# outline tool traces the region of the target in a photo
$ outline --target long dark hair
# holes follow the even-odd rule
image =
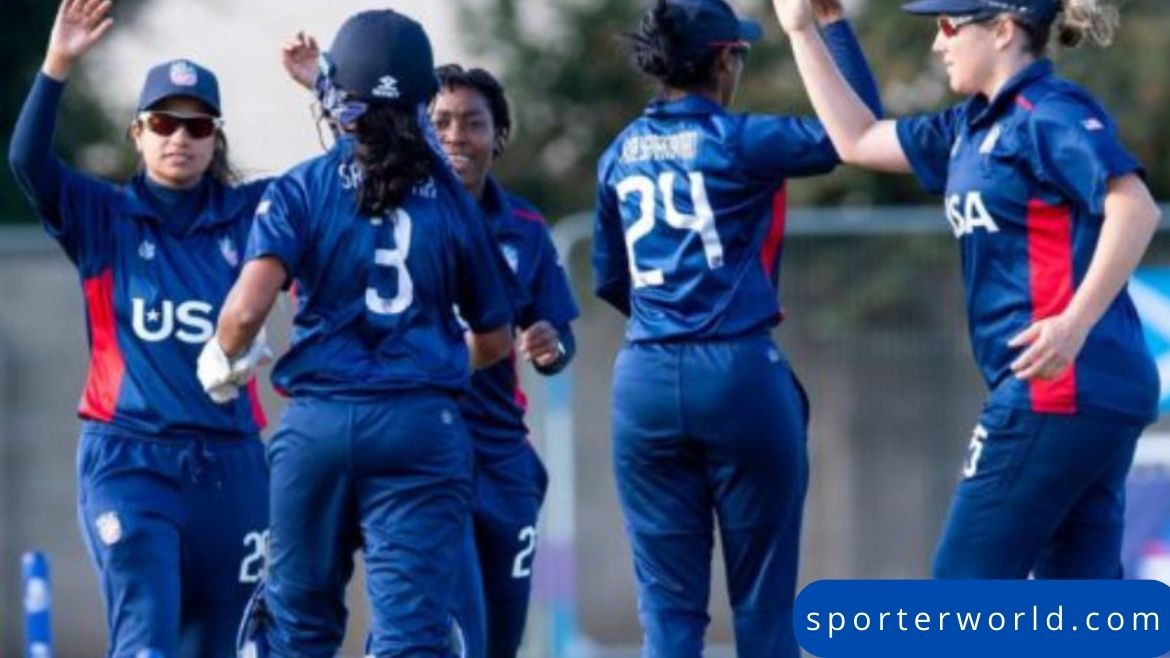
[[[682,36],[676,13],[679,9],[670,5],[664,0],[657,0],[655,6],[643,16],[636,31],[624,33],[621,37],[633,66],[646,75],[655,78],[664,86],[681,89],[704,89],[715,86],[714,62],[718,53],[716,48],[698,59],[686,58],[680,47]]]
[[[221,129],[215,132],[215,144],[212,159],[207,172],[214,180],[225,186],[234,186],[244,179],[229,158],[229,148],[226,136]]]
[[[428,144],[415,111],[396,104],[376,102],[357,120],[353,133],[357,141],[356,160],[362,172],[361,182],[357,190],[359,208],[364,215],[380,216],[401,205],[414,187],[430,177],[436,164],[434,152]]]

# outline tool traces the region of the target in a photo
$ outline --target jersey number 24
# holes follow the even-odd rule
[[[722,245],[715,224],[715,217],[709,201],[703,175],[699,172],[688,172],[693,214],[685,214],[679,211],[674,202],[674,186],[676,176],[674,172],[665,172],[659,175],[656,182],[647,176],[635,175],[623,179],[617,186],[618,195],[623,202],[632,195],[638,196],[638,216],[625,232],[625,240],[632,283],[634,288],[663,285],[665,273],[659,268],[639,269],[637,262],[635,243],[654,230],[656,213],[657,195],[661,194],[665,223],[674,228],[696,232],[700,237],[708,267],[713,270],[722,267],[724,258]]]

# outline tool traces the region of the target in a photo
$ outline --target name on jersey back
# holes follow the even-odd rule
[[[650,161],[677,160],[691,160],[696,159],[700,135],[696,130],[663,135],[641,135],[628,138],[622,145],[621,161],[626,164]]]

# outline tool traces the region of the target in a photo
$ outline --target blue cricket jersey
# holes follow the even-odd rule
[[[222,302],[237,277],[254,211],[267,180],[229,188],[206,177],[195,190],[169,192],[149,182],[141,172],[125,185],[116,185],[74,172],[51,153],[50,145],[63,84],[39,74],[24,106],[13,137],[9,159],[19,182],[31,199],[48,233],[60,244],[79,272],[83,289],[90,353],[88,373],[79,409],[81,418],[106,423],[140,434],[171,436],[184,433],[252,435],[265,424],[252,382],[248,394],[229,404],[217,405],[207,397],[195,375],[195,363],[202,346],[212,335]]]
[[[1157,373],[1143,337],[1141,324],[1128,293],[1123,289],[1091,331],[1073,366],[1056,379],[1023,381],[1014,377],[1009,366],[1023,348],[1009,348],[1008,341],[1035,321],[1064,312],[1082,280],[1095,253],[1104,217],[1104,205],[1109,179],[1141,171],[1141,167],[1119,142],[1114,121],[1086,90],[1054,76],[1051,62],[1042,58],[1019,73],[990,101],[980,95],[942,112],[898,120],[897,134],[914,172],[928,191],[945,194],[945,212],[960,246],[970,335],[975,357],[990,392],[990,403],[1048,413],[1089,413],[1145,422],[1155,419],[1159,387]]]
[[[626,337],[630,342],[717,339],[767,331],[781,320],[778,280],[785,225],[785,179],[828,173],[840,160],[819,120],[812,118],[730,113],[713,101],[695,94],[675,101],[656,100],[614,140],[600,159],[593,250],[594,282],[596,294],[629,316]],[[881,110],[873,77],[846,21],[837,21],[826,30],[827,44],[851,85],[879,117]]]
[[[541,320],[547,321],[557,328],[563,343],[572,340],[570,322],[579,316],[570,285],[541,214],[526,201],[509,193],[489,176],[480,205],[484,212],[487,228],[525,295],[516,308],[518,325],[522,330]],[[485,444],[496,442],[511,444],[527,437],[527,429],[523,421],[527,402],[518,380],[515,352],[508,359],[473,373],[469,392],[462,405],[463,415],[480,451],[491,449]]]
[[[248,258],[274,257],[280,260],[295,283],[297,303],[291,346],[273,370],[273,384],[293,396],[370,398],[385,396],[397,390],[424,388],[463,392],[468,384],[469,356],[455,305],[472,331],[487,332],[511,323],[513,316],[499,261],[473,202],[448,170],[441,171],[415,188],[400,208],[382,218],[360,215],[355,194],[361,171],[352,156],[356,141],[343,136],[328,153],[299,165],[273,183],[260,204],[248,246]]]

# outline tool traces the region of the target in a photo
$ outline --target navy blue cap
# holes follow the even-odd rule
[[[902,5],[903,10],[913,14],[963,16],[970,15],[993,15],[1003,13],[1010,13],[1024,22],[1035,25],[1043,25],[1051,22],[1061,10],[1061,0],[919,0]]]
[[[157,65],[148,71],[138,104],[138,111],[148,110],[161,101],[173,97],[188,97],[203,102],[217,116],[221,115],[220,97],[217,79],[211,71],[189,60],[179,59]]]
[[[332,69],[330,76],[337,87],[364,101],[384,101],[412,105],[429,102],[440,88],[435,72],[430,41],[421,25],[412,19],[392,10],[369,10],[353,15],[339,29],[326,56]]]
[[[689,57],[701,58],[710,52],[711,46],[728,45],[740,42],[755,42],[762,36],[762,28],[757,21],[741,19],[724,0],[667,0],[667,6],[671,8],[673,18],[678,29],[681,49]]]

